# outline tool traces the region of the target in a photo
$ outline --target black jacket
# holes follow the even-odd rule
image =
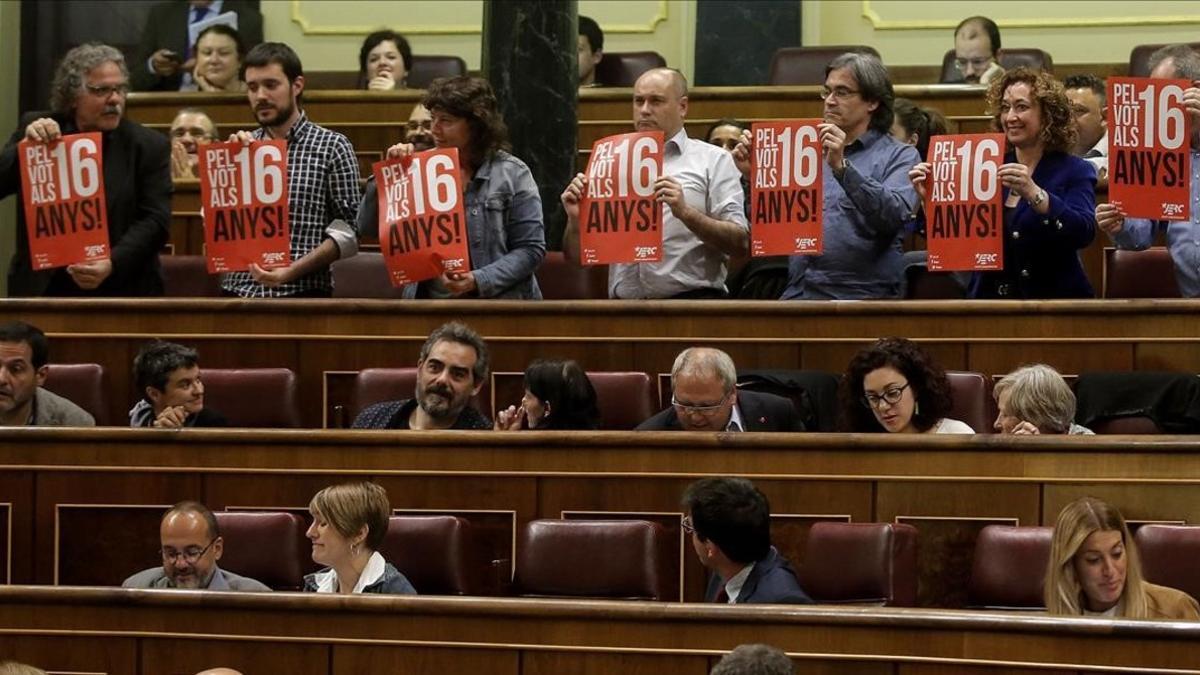
[[[793,404],[789,399],[768,393],[738,390],[737,400],[746,431],[785,432],[806,430]],[[673,406],[658,413],[638,426],[636,431],[649,431],[678,430],[682,429]]]
[[[151,8],[135,60],[129,66],[132,87],[139,91],[177,91],[182,83],[182,73],[165,78],[151,72],[146,64],[152,54],[161,49],[170,49],[185,58],[187,47],[190,3],[179,0],[173,0],[155,5]],[[247,51],[263,41],[262,14],[247,2],[235,0],[224,0],[220,13],[235,12],[238,17],[238,32]],[[211,12],[206,18],[212,18]]]
[[[50,117],[57,121],[64,135],[78,133],[73,116],[40,112],[25,115],[0,155],[0,199],[12,194],[18,195],[17,244],[9,274],[9,295],[17,296],[162,296],[164,291],[158,254],[168,240],[172,183],[170,175],[170,145],[166,136],[123,118],[118,127],[102,135],[102,155],[106,205],[113,272],[97,289],[86,291],[78,287],[63,268],[35,272],[30,268],[28,238],[24,214],[17,143],[24,138],[26,127],[37,118]]]
[[[772,546],[764,558],[757,561],[746,579],[734,604],[813,604],[813,600],[803,591],[789,562]],[[714,574],[710,578],[705,598],[707,602],[716,602],[718,595],[724,586],[724,581]]]

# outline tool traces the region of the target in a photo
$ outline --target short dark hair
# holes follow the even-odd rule
[[[742,644],[724,656],[712,670],[710,675],[793,675],[795,667],[792,661],[781,649],[765,644]]]
[[[212,511],[202,503],[194,500],[186,500],[177,503],[168,509],[163,515],[162,520],[166,520],[170,515],[192,513],[199,515],[206,523],[209,534],[209,539],[212,540],[220,536],[219,525]]]
[[[712,132],[718,128],[724,126],[734,126],[741,130],[746,130],[750,128],[749,124],[734,118],[726,117],[718,120],[709,126],[703,137],[706,142],[710,139]]]
[[[195,45],[193,45],[193,52],[197,52],[197,48],[200,41],[206,34],[213,33],[226,36],[232,39],[235,43],[237,53],[240,60],[244,59],[246,55],[245,43],[239,33],[236,29],[226,24],[213,24],[201,31],[197,36]]]
[[[165,390],[170,374],[179,368],[191,368],[197,366],[199,358],[196,350],[176,343],[156,340],[143,346],[134,359],[134,370],[135,382],[142,397],[145,398],[145,387],[152,387],[160,392]]]
[[[275,42],[263,42],[253,47],[245,56],[240,73],[244,81],[246,69],[250,67],[262,68],[272,64],[278,64],[281,68],[290,83],[303,76],[303,67],[300,59],[294,50],[285,43]]]
[[[549,414],[544,423],[537,426],[538,430],[593,430],[598,428],[600,416],[594,386],[580,365],[573,360],[545,360],[540,359],[532,362],[524,371],[525,388],[542,402],[549,405]]]
[[[961,32],[963,28],[972,23],[978,24],[988,36],[992,52],[994,58],[1001,47],[1001,38],[999,29],[996,23],[988,17],[982,16],[973,16],[965,19],[956,26],[954,33],[956,37]]]
[[[489,355],[486,343],[480,335],[468,326],[460,322],[449,322],[434,330],[423,344],[419,354],[419,363],[423,363],[436,343],[444,341],[458,343],[472,347],[476,353],[476,362],[472,372],[474,383],[485,381],[489,373]]]
[[[703,541],[713,541],[731,561],[746,564],[765,558],[770,549],[770,507],[766,496],[747,479],[730,477],[713,477],[699,480],[689,485],[684,494],[682,503],[691,516],[692,524],[698,537]]]
[[[593,53],[603,50],[604,40],[604,36],[603,32],[595,20],[587,16],[578,15],[578,34],[586,37]]]
[[[1102,111],[1106,105],[1107,97],[1107,86],[1105,80],[1091,74],[1078,74],[1066,77],[1063,81],[1064,89],[1090,89],[1097,95]]]
[[[834,58],[825,69],[826,79],[833,70],[844,68],[849,69],[858,86],[860,95],[864,101],[878,103],[870,118],[869,128],[889,135],[894,119],[894,89],[887,69],[879,58],[872,54],[863,52],[846,52]]]
[[[28,323],[20,321],[11,321],[0,325],[0,342],[9,343],[24,343],[30,346],[32,354],[32,364],[35,369],[40,368],[48,363],[49,350],[47,337],[39,328]]]
[[[895,122],[899,124],[908,135],[917,134],[917,140],[915,146],[922,160],[926,159],[931,136],[947,134],[948,125],[944,116],[937,109],[920,107],[914,101],[904,98],[895,98],[894,103],[894,110]]]
[[[399,51],[406,71],[412,71],[413,53],[410,44],[402,35],[389,29],[383,29],[370,34],[365,38],[360,50],[359,58],[360,70],[360,88],[366,85],[365,77],[367,69],[367,60],[370,52],[381,43],[387,41],[393,42]]]
[[[497,151],[509,149],[507,128],[498,107],[497,98],[488,80],[471,76],[457,76],[436,79],[429,86],[421,103],[432,113],[437,109],[467,120],[471,131],[471,139],[468,146],[470,157],[463,162],[473,162],[475,166],[479,166]]]
[[[950,386],[945,372],[926,351],[912,341],[897,337],[886,337],[859,351],[852,359],[842,377],[839,389],[842,426],[849,432],[886,432],[865,403],[864,379],[870,372],[883,367],[890,367],[901,373],[907,380],[916,404],[912,420],[913,426],[923,433],[948,414],[951,407]]]

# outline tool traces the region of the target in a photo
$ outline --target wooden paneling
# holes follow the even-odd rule
[[[31,634],[35,631],[12,638],[0,631],[0,662],[7,660],[33,665],[47,671],[67,673],[74,675],[131,675],[138,673],[137,662],[137,643],[135,639],[110,635],[102,637],[70,636],[69,641],[59,637],[53,637]]]
[[[463,649],[424,647],[398,647],[342,646],[334,647],[332,675],[358,675],[380,673],[391,675],[435,675],[455,673],[468,673],[472,675],[517,675],[522,672],[520,662],[520,653],[514,649]]]
[[[165,639],[141,641],[141,674],[190,675],[210,668],[227,667],[248,675],[252,673],[286,673],[290,675],[325,675],[330,673],[329,663],[331,647],[327,645],[291,644],[282,649],[264,649],[264,644],[243,641],[206,639]]]

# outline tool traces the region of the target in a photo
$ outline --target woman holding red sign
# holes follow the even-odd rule
[[[968,289],[968,297],[1022,299],[1089,298],[1095,295],[1080,262],[1078,251],[1088,246],[1095,236],[1094,197],[1096,174],[1087,162],[1070,154],[1077,137],[1069,102],[1060,83],[1044,71],[1021,67],[1008,71],[991,83],[987,97],[995,129],[1004,133],[1009,147],[997,176],[1003,191],[1004,235],[1003,270],[974,273]],[[908,174],[923,204],[926,196],[926,183],[933,166],[925,161]]]
[[[508,152],[507,131],[492,88],[486,80],[475,77],[441,78],[430,84],[422,103],[432,114],[432,134],[437,148],[456,148],[459,155],[471,271],[449,271],[436,278],[405,286],[404,298],[448,298],[459,297],[525,299],[542,299],[534,273],[546,254],[541,198],[528,166]],[[377,186],[370,180],[357,216],[360,231],[369,232],[378,228]],[[388,148],[388,159],[412,155],[415,146],[401,142]]]

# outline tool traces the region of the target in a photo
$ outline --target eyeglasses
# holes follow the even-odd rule
[[[169,563],[173,563],[180,559],[189,565],[194,564],[207,552],[216,540],[215,537],[202,549],[193,546],[188,548],[183,551],[177,551],[173,549],[165,548],[160,549],[163,560]]]
[[[714,415],[724,407],[729,394],[727,392],[719,403],[708,405],[695,405],[679,402],[673,395],[671,401],[672,405],[677,408],[682,412],[689,414],[694,414],[708,416]]]
[[[107,85],[97,85],[85,84],[86,90],[92,95],[98,98],[105,99],[109,98],[114,93],[123,96],[129,94],[130,88],[128,83],[121,83],[123,84],[109,86]]]
[[[957,70],[961,72],[966,70],[969,64],[974,70],[981,70],[985,69],[992,59],[988,57],[979,57],[981,58],[967,59],[962,59],[956,58],[954,61],[954,65]]]
[[[871,393],[865,393],[862,399],[862,403],[869,408],[878,408],[883,401],[890,405],[896,405],[901,400],[904,390],[909,387],[909,382],[901,386],[888,389],[879,395]]]
[[[822,87],[821,92],[821,96],[822,100],[826,99],[831,95],[837,100],[845,100],[853,96],[862,93],[858,90],[855,90],[844,87],[828,88],[830,87]]]
[[[212,139],[215,137],[202,128],[194,127],[195,128],[181,127],[170,129],[170,137],[180,139],[189,136],[196,139]]]
[[[693,524],[691,516],[686,516],[681,519],[681,526],[684,532],[690,534],[695,532],[695,528]]]

